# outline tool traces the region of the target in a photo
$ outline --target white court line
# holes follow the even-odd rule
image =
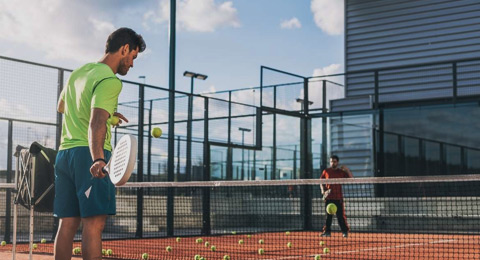
[[[426,243],[415,243],[399,245],[396,246],[378,247],[359,249],[357,250],[343,251],[326,254],[321,253],[321,254],[306,255],[300,256],[292,256],[277,258],[267,259],[265,260],[286,259],[295,259],[307,257],[313,257],[316,255],[324,256],[329,255],[335,254],[339,255],[342,254],[346,254],[357,253],[365,251],[376,251],[392,249],[398,248],[402,248],[420,246],[431,244],[451,243],[455,241],[455,239],[450,239],[446,240],[439,240],[433,241]]]

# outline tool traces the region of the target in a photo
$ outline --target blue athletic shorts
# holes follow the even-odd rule
[[[90,172],[90,168],[93,162],[90,154],[89,147],[76,147],[74,148],[59,151],[56,158],[55,169],[55,187],[54,216],[59,218],[70,217],[87,217],[99,215],[116,215],[115,187],[108,176],[101,179],[93,178]],[[105,159],[108,161],[111,155],[110,151],[104,150]]]

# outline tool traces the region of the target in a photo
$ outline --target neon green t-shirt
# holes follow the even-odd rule
[[[100,108],[105,110],[112,116],[117,109],[118,101],[118,97],[122,89],[122,83],[115,75],[108,65],[101,63],[89,63],[72,72],[67,85],[63,90],[61,94],[61,98],[64,102],[64,115],[62,125],[62,130],[60,150],[70,149],[75,147],[88,146],[88,131],[91,112],[91,108]],[[106,137],[104,145],[104,149],[112,151],[111,140],[111,125],[106,121],[107,127]]]

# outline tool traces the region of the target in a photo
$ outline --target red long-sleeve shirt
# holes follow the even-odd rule
[[[332,168],[327,168],[322,172],[321,179],[326,179],[345,178],[349,178],[349,177],[348,173],[344,171],[339,168],[334,169]],[[327,198],[327,199],[331,199],[338,200],[343,199],[342,185],[338,184],[325,184],[326,190],[330,189],[331,191]]]

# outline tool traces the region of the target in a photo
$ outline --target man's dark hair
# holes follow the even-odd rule
[[[126,44],[129,44],[129,51],[135,50],[138,46],[140,52],[144,51],[146,47],[145,41],[144,41],[142,36],[138,34],[133,30],[129,28],[122,27],[110,34],[107,40],[106,45],[105,53],[113,53],[117,51]]]
[[[331,154],[330,159],[335,159],[333,160],[339,161],[339,157],[336,155],[332,155]]]

